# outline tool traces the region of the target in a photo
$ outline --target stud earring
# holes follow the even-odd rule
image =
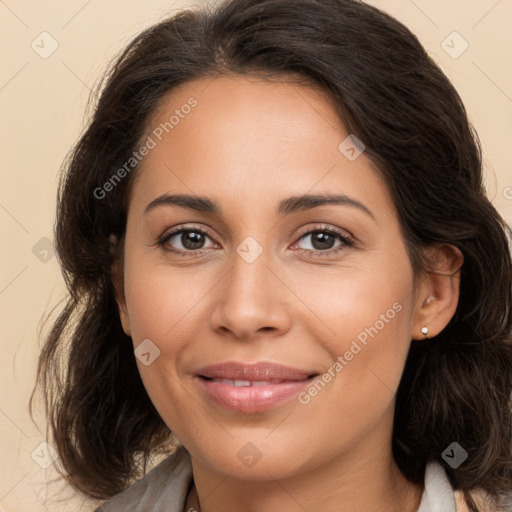
[[[422,334],[426,337],[428,337],[428,335],[429,329],[425,326],[426,327],[422,327],[421,330]]]

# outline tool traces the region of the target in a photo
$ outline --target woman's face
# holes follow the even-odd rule
[[[395,395],[412,337],[420,337],[412,269],[391,196],[362,149],[350,143],[326,97],[309,87],[240,76],[197,80],[170,92],[152,119],[143,143],[147,146],[130,199],[124,253],[124,297],[120,301],[123,326],[133,339],[139,370],[150,397],[165,422],[196,460],[216,471],[251,479],[283,478],[338,460],[366,461],[390,448]],[[285,366],[294,370],[284,374],[265,363]],[[254,363],[263,364],[251,373]]]

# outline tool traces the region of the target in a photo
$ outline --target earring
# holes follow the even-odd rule
[[[422,327],[421,330],[422,333],[427,339],[428,335],[429,329],[425,326],[426,327]]]

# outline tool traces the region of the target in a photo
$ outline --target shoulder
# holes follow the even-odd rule
[[[161,462],[142,478],[123,491],[101,505],[93,512],[140,512],[150,510],[154,512],[182,512],[192,479],[192,470],[189,453],[180,445],[175,452]]]
[[[426,464],[424,483],[424,490],[418,512],[460,512],[457,508],[455,493],[450,483],[444,468],[437,461],[431,461]]]

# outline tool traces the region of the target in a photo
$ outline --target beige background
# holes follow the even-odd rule
[[[32,2],[20,0],[0,0],[0,32],[4,49],[0,54],[1,151],[0,225],[2,240],[2,261],[0,269],[0,318],[2,329],[0,368],[0,512],[90,510],[92,504],[73,494],[64,482],[58,480],[53,466],[43,470],[36,461],[45,461],[46,453],[40,445],[44,440],[44,423],[39,416],[39,430],[28,417],[27,402],[32,388],[39,345],[37,330],[42,315],[63,298],[64,288],[51,244],[58,170],[65,155],[81,132],[88,94],[111,56],[140,30],[181,6],[200,2],[149,0],[143,2],[83,0]],[[512,224],[512,159],[510,150],[512,130],[512,77],[510,57],[512,49],[512,0],[383,0],[371,2],[396,16],[415,32],[458,89],[481,138],[484,149],[489,195],[508,221]],[[441,43],[455,30],[470,44],[468,50],[455,60],[445,52]],[[51,38],[39,35],[46,30],[58,44],[57,50],[45,60],[31,47],[32,41],[40,53],[51,49]],[[462,41],[447,42],[458,50]]]

